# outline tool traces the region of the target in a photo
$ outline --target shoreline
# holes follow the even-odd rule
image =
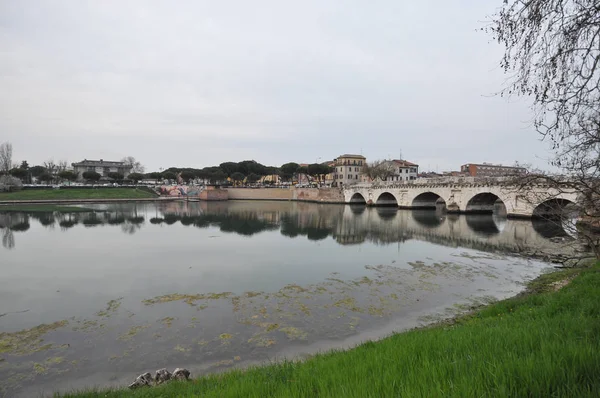
[[[548,338],[561,336],[551,327],[547,330],[532,328],[530,324],[536,321],[552,300],[559,300],[575,288],[570,287],[573,281],[594,278],[594,285],[600,277],[600,263],[583,267],[557,271],[543,274],[527,283],[525,289],[513,296],[491,304],[471,307],[466,312],[422,326],[411,327],[376,340],[363,340],[357,343],[346,343],[343,348],[336,347],[307,356],[273,362],[266,360],[261,363],[250,363],[240,367],[203,375],[194,379],[190,382],[174,383],[131,391],[126,386],[88,389],[55,395],[59,397],[76,398],[138,396],[148,397],[169,396],[230,396],[260,395],[275,388],[279,393],[270,396],[310,396],[310,390],[295,389],[305,383],[314,388],[321,385],[317,393],[329,396],[348,395],[343,392],[343,387],[353,388],[357,397],[366,392],[387,396],[391,391],[399,393],[390,383],[377,386],[380,378],[368,378],[362,363],[356,360],[360,358],[372,365],[381,361],[393,368],[410,366],[403,372],[397,372],[394,380],[411,382],[413,377],[430,378],[436,376],[429,374],[413,375],[412,366],[423,367],[402,356],[397,362],[382,361],[387,357],[395,357],[393,350],[403,351],[405,355],[443,356],[444,352],[430,349],[426,344],[433,344],[450,333],[468,335],[459,342],[470,346],[473,340],[485,340],[492,345],[496,345],[494,340],[488,341],[485,335],[495,328],[506,328],[506,322],[512,319],[518,325],[507,328],[516,336],[505,336],[510,339],[529,333],[549,333]],[[533,390],[544,395],[557,390],[543,380],[537,383],[523,375],[523,386],[519,389],[512,385],[511,395]],[[492,355],[479,364],[495,360],[494,368],[501,373],[497,368],[505,363],[483,349],[473,352],[453,348],[460,354],[475,358]],[[457,382],[455,389],[442,389],[448,393],[472,395],[474,391],[480,395],[482,386],[475,391],[476,385],[462,383],[462,390]],[[455,374],[455,378],[463,378],[470,383],[481,376],[489,382],[487,373],[480,374],[469,365],[465,370],[474,374]],[[577,396],[586,396],[581,391],[594,392],[600,391],[600,384],[585,385],[579,380],[569,379],[564,382],[575,383],[582,389]],[[265,375],[271,376],[281,372],[292,372],[285,380],[255,381]],[[435,385],[419,383],[416,390],[427,395],[437,390]],[[536,351],[542,348],[535,346],[529,349],[528,358],[540,358]],[[430,366],[454,367],[445,358],[438,358],[440,362]],[[568,350],[557,347],[554,355],[568,355]],[[584,364],[585,373],[597,371]],[[558,391],[577,391],[566,385],[564,390],[558,387]],[[370,380],[367,386],[361,381],[360,375]],[[408,339],[413,345],[396,344]],[[314,374],[308,370],[319,367],[321,371]],[[492,393],[491,386],[483,386],[488,394]],[[598,297],[594,295],[587,300],[598,302]],[[515,360],[510,354],[503,361]],[[297,380],[300,384],[290,384],[291,379]],[[574,323],[569,327],[576,329],[579,323]],[[523,370],[535,373],[535,368]],[[598,344],[595,336],[589,337]],[[338,383],[329,382],[333,377]],[[326,379],[324,386],[319,379]],[[547,366],[559,366],[553,362]],[[578,375],[576,368],[571,374]],[[567,345],[572,342],[565,337]],[[520,363],[521,358],[517,358],[515,363]],[[553,325],[552,320],[553,314],[548,321]],[[573,345],[582,343],[573,341]],[[592,354],[588,354],[598,363]],[[406,372],[412,373],[407,378]],[[388,376],[381,375],[382,380]],[[509,342],[507,348],[512,349]]]

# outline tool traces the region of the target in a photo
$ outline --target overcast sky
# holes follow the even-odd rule
[[[387,0],[220,1],[82,0],[0,1],[0,141],[12,141],[15,161],[28,160],[31,165],[47,160],[119,159],[130,154],[145,164],[148,171],[171,166],[201,167],[229,161],[252,159],[271,165],[324,161],[345,153],[361,153],[369,159],[402,157],[419,164],[422,170],[452,170],[467,162],[513,163],[517,160],[544,166],[549,153],[531,126],[528,101],[493,97],[506,80],[498,65],[503,50],[480,29],[502,0],[409,1]]]

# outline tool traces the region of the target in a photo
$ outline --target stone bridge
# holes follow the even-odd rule
[[[473,184],[384,184],[380,185],[358,184],[345,187],[343,191],[345,202],[351,204],[364,204],[376,206],[394,206],[402,208],[438,209],[445,208],[448,212],[459,213],[491,213],[497,211],[505,211],[508,217],[529,217],[560,213],[568,206],[577,202],[577,194],[573,192],[560,192],[550,186],[540,185],[524,189],[509,185]]]

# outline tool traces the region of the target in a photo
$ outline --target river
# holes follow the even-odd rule
[[[0,212],[0,272],[0,396],[45,396],[54,392],[95,386],[126,386],[137,374],[162,368],[186,367],[196,375],[252,365],[275,359],[304,357],[330,348],[346,348],[368,339],[378,339],[396,331],[427,324],[463,312],[473,306],[512,296],[523,289],[524,283],[552,267],[548,264],[515,255],[526,250],[542,251],[555,245],[551,239],[565,233],[551,225],[523,220],[510,220],[494,215],[449,215],[434,211],[418,211],[288,202],[231,201],[190,203],[183,202],[88,205],[80,212]]]

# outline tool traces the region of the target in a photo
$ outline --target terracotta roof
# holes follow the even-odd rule
[[[405,160],[395,159],[392,161],[401,166],[408,167],[418,167],[418,164],[415,164],[407,161]]]

